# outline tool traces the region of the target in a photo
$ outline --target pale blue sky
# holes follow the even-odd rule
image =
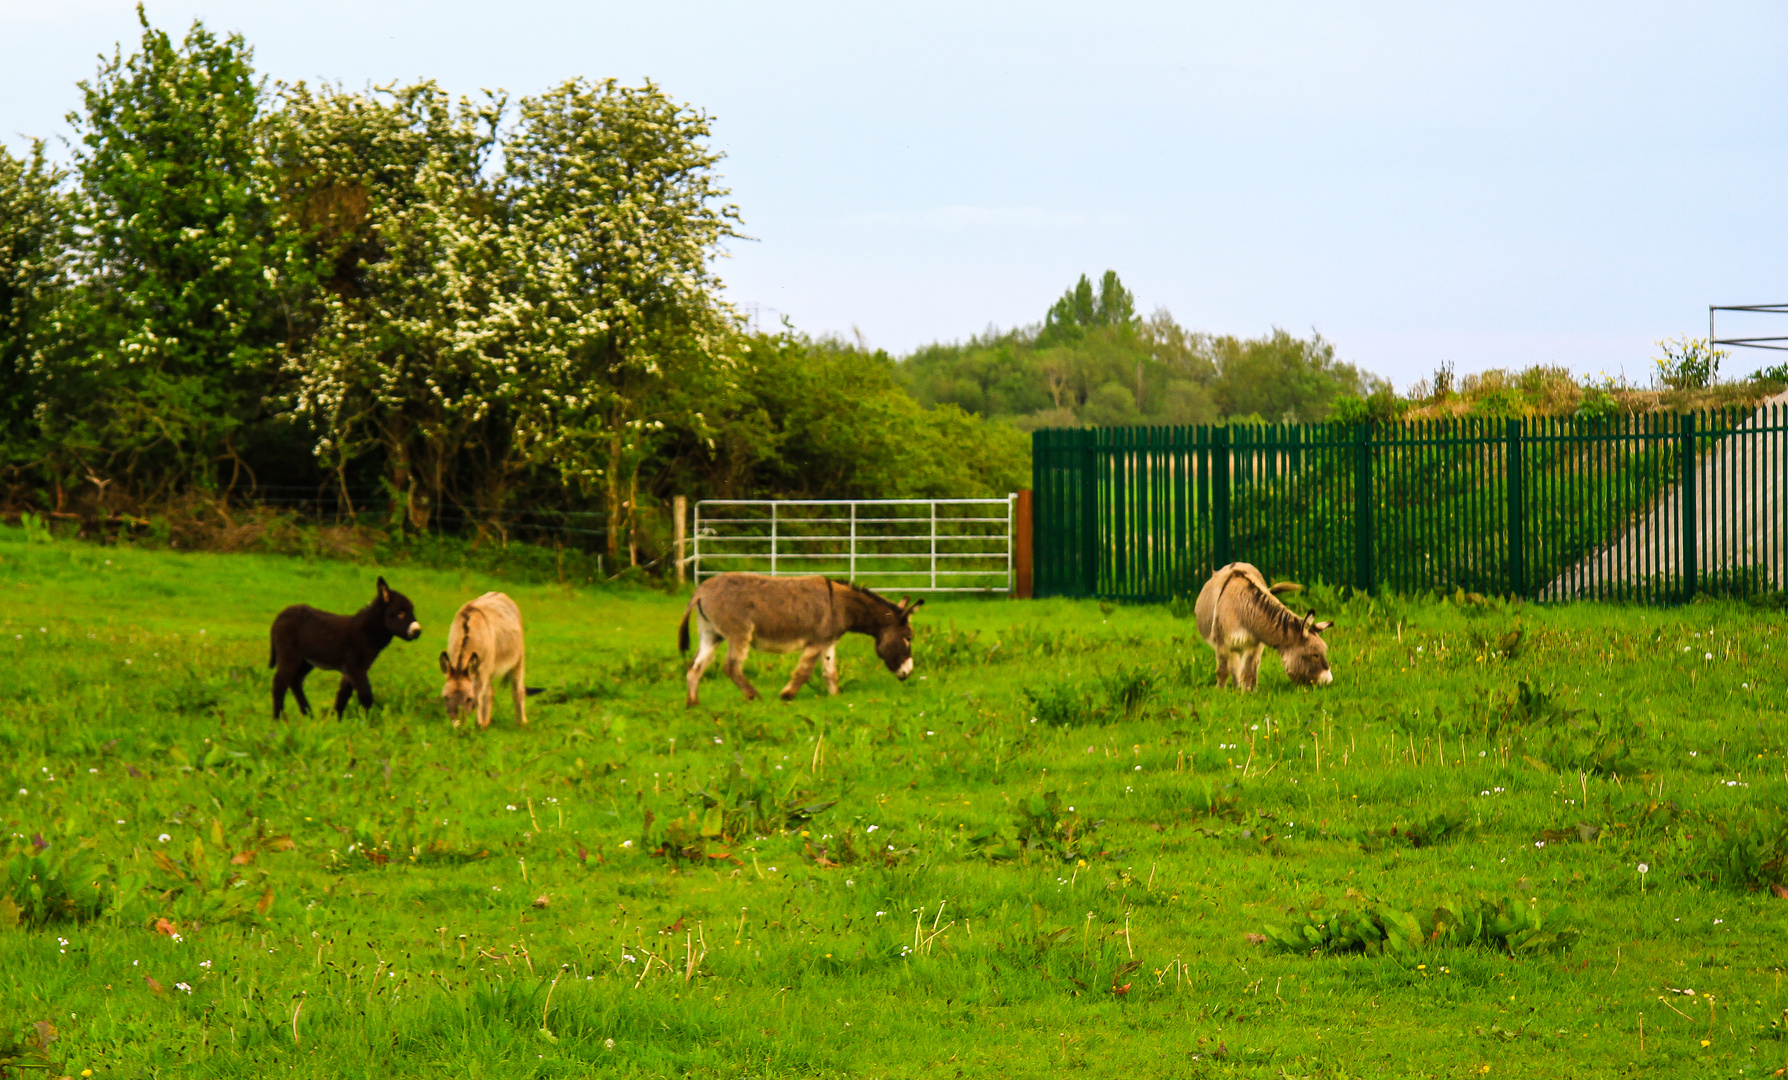
[[[157,0],[149,17],[178,36],[196,15],[217,31],[241,31],[255,47],[258,69],[274,78],[368,82],[431,76],[456,93],[497,86],[526,95],[573,75],[652,80],[715,117],[715,142],[750,235],[720,267],[734,298],[784,311],[805,331],[851,331],[892,350],[1034,320],[1079,273],[1117,269],[1145,309],[1164,305],[1186,326],[1224,333],[1321,330],[1347,359],[1406,384],[1450,358],[1461,371],[1549,362],[1645,379],[1657,337],[1705,332],[1707,304],[1788,301],[1782,187],[1788,175],[1788,8],[1779,3],[1506,3],[722,4],[251,2]],[[59,134],[98,53],[137,39],[130,2],[0,0],[0,138]],[[1748,372],[1764,354],[1739,354],[1729,366]]]

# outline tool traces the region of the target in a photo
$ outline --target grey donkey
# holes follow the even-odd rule
[[[800,660],[780,696],[785,701],[793,699],[821,660],[830,695],[839,693],[835,644],[847,633],[862,633],[874,638],[876,652],[891,673],[904,681],[913,670],[911,613],[925,601],[893,603],[865,588],[815,575],[785,578],[738,572],[720,574],[701,583],[688,605],[679,630],[679,649],[688,653],[692,620],[700,645],[688,673],[686,705],[697,705],[700,681],[722,639],[728,644],[726,672],[749,701],[760,697],[743,670],[752,648],[774,653],[801,652]]]
[[[1218,569],[1202,589],[1194,608],[1199,633],[1216,654],[1218,685],[1223,687],[1233,681],[1241,690],[1254,691],[1263,650],[1269,645],[1279,651],[1286,673],[1293,682],[1306,685],[1330,685],[1333,680],[1324,639],[1319,635],[1334,624],[1330,621],[1317,622],[1313,612],[1301,617],[1280,602],[1279,594],[1299,591],[1302,587],[1292,582],[1270,585],[1253,565],[1237,562]]]

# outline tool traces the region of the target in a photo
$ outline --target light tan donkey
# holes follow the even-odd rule
[[[475,707],[478,727],[485,728],[491,723],[495,681],[508,675],[518,722],[526,725],[525,645],[522,622],[518,606],[502,592],[488,592],[462,606],[451,623],[447,650],[439,656],[440,669],[447,679],[441,696],[455,728],[459,726],[461,712]]]
[[[1255,690],[1262,652],[1269,645],[1279,651],[1286,672],[1293,682],[1306,685],[1330,685],[1334,678],[1327,659],[1327,645],[1319,634],[1334,624],[1327,621],[1317,623],[1314,613],[1299,617],[1278,599],[1279,594],[1299,591],[1302,587],[1292,582],[1270,585],[1253,565],[1237,562],[1218,569],[1202,589],[1195,606],[1196,625],[1201,636],[1216,653],[1218,687],[1233,683],[1243,691]]]
[[[679,629],[679,648],[688,653],[692,619],[700,645],[687,677],[687,706],[697,705],[700,681],[722,640],[729,646],[725,671],[749,701],[760,696],[744,673],[745,660],[753,648],[775,653],[801,652],[801,658],[780,697],[792,700],[811,675],[814,665],[822,661],[829,694],[839,693],[835,644],[847,633],[856,632],[876,638],[875,651],[891,673],[904,681],[913,670],[911,613],[925,601],[892,603],[867,589],[817,576],[782,578],[739,572],[721,574],[702,582],[689,603]]]

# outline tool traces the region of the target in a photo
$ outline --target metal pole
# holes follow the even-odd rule
[[[929,504],[931,520],[930,525],[930,588],[935,591],[937,587],[937,525],[936,502],[934,501]]]
[[[1230,484],[1229,427],[1212,427],[1210,445],[1211,516],[1214,571],[1234,561],[1232,549],[1232,533],[1230,519]]]
[[[1527,592],[1525,558],[1525,511],[1523,500],[1522,422],[1517,419],[1509,419],[1506,426],[1506,484],[1509,592],[1516,597],[1525,597]]]
[[[1373,592],[1373,499],[1371,479],[1371,428],[1368,423],[1355,426],[1355,492],[1356,496],[1355,517],[1356,532],[1355,545],[1355,588],[1369,594]]]
[[[857,578],[856,568],[857,546],[857,501],[852,501],[850,505],[850,532],[849,555],[849,580],[854,584]]]
[[[771,515],[770,576],[775,577],[777,572],[778,538],[778,504],[773,500],[770,505]]]
[[[699,585],[701,581],[701,547],[700,543],[702,532],[702,502],[698,501],[695,509],[692,565],[694,582]]]
[[[687,497],[682,495],[675,495],[673,499],[673,544],[675,556],[675,573],[677,584],[682,585],[686,580],[685,553],[686,538],[685,525],[687,510]]]
[[[1695,416],[1692,412],[1681,415],[1679,445],[1679,485],[1682,526],[1680,571],[1683,602],[1693,600],[1697,587],[1697,533]]]

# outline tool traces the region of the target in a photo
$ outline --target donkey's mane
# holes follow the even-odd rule
[[[828,581],[845,588],[856,594],[873,599],[891,608],[897,608],[898,606],[866,587],[852,582],[827,578]]]
[[[1307,633],[1304,624],[1304,619],[1281,602],[1275,594],[1263,589],[1243,572],[1237,571],[1231,573],[1229,582],[1234,583],[1238,581],[1246,587],[1245,602],[1253,613],[1267,619],[1274,628],[1288,637],[1301,640]]]
[[[463,670],[466,656],[470,641],[470,619],[477,609],[469,608],[460,613],[461,629],[461,639],[459,653],[452,666],[457,670]]]

